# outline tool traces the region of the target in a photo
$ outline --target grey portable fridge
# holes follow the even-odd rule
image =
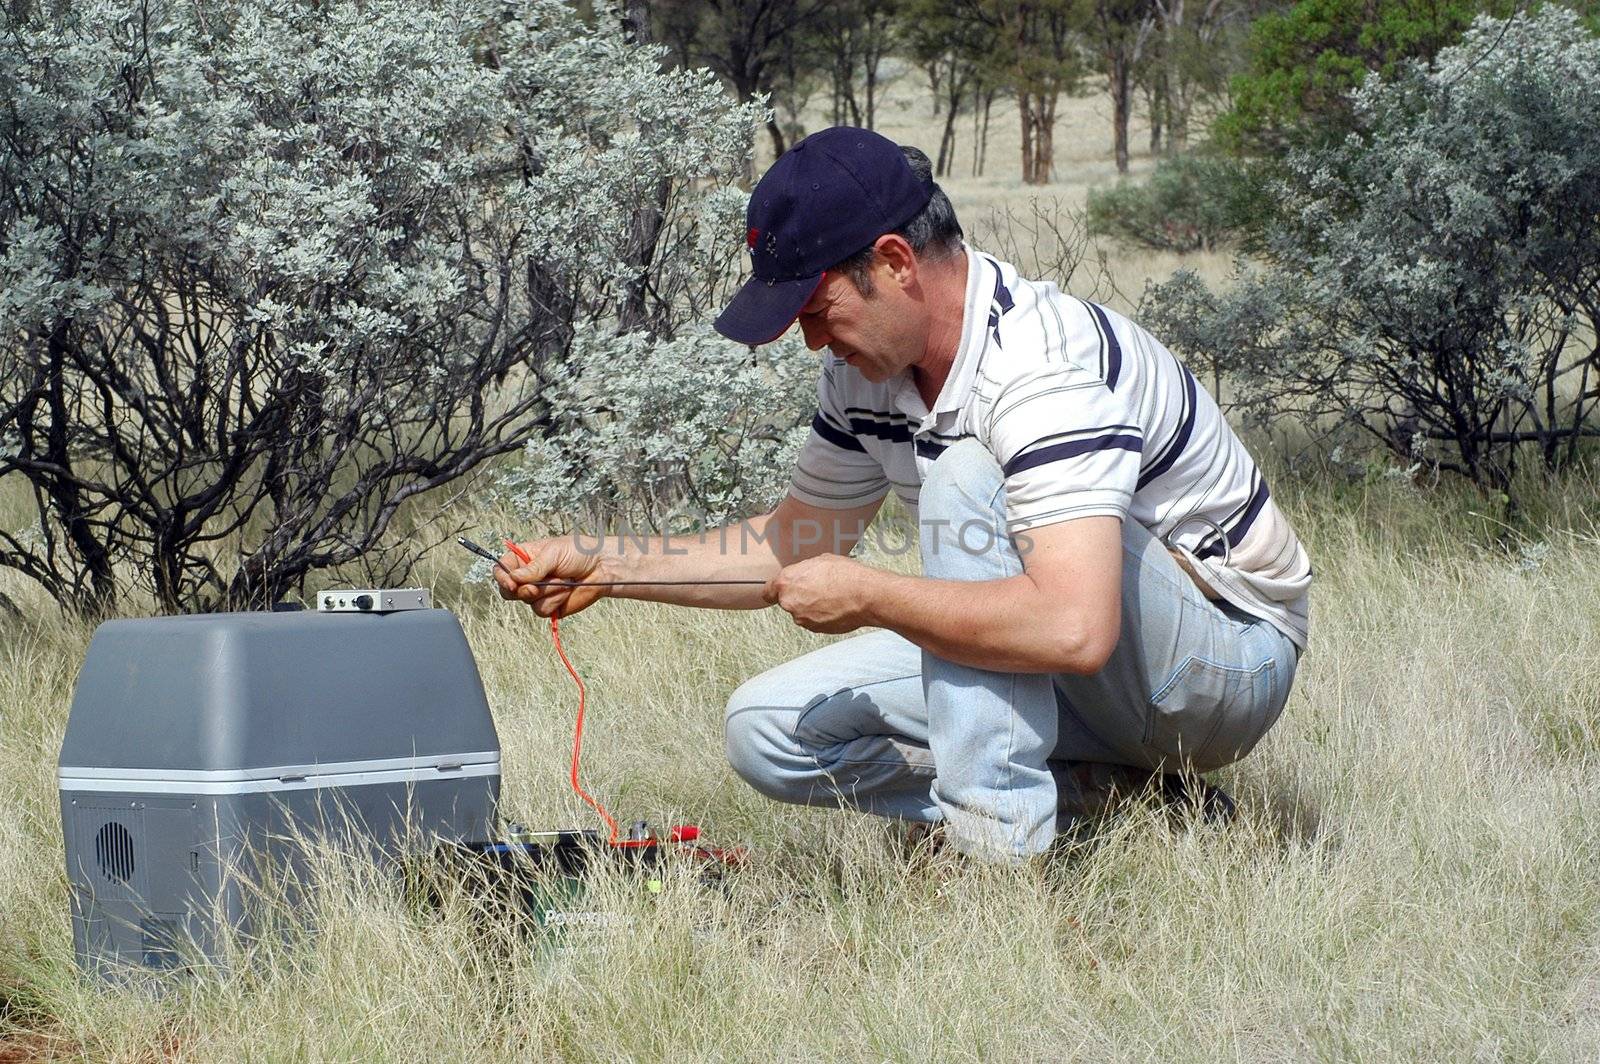
[[[260,874],[293,867],[304,858],[302,840],[334,837],[384,863],[437,842],[493,838],[500,778],[500,747],[478,673],[459,623],[445,610],[419,609],[393,613],[309,612],[217,614],[105,622],[95,633],[80,672],[59,761],[60,798],[77,958],[85,970],[102,974],[133,968],[165,969],[202,955],[218,959],[219,931],[248,929],[248,893]]]

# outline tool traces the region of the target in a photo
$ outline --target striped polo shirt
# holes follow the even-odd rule
[[[970,249],[962,336],[954,365],[930,412],[908,371],[876,384],[830,353],[823,353],[816,415],[795,469],[790,492],[802,501],[824,508],[848,508],[881,499],[891,490],[915,513],[921,484],[933,460],[955,440],[974,436],[993,453],[1003,472],[1008,530],[1012,534],[1080,517],[1107,515],[1137,520],[1172,549],[1217,596],[1276,625],[1303,650],[1307,640],[1311,568],[1307,554],[1276,504],[1258,467],[1208,394],[1175,356],[1140,327],[1110,309],[1064,294],[1052,283],[1023,280],[1012,266]]]

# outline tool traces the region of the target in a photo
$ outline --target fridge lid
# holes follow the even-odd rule
[[[134,769],[62,766],[57,776],[61,791],[169,794],[230,795],[397,783],[409,783],[500,775],[499,751],[481,751],[449,755],[434,755],[221,770]]]

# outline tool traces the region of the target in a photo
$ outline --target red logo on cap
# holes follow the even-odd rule
[[[753,251],[759,236],[759,229],[755,227],[750,227],[747,232],[747,247]]]

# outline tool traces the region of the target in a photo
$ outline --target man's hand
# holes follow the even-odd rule
[[[833,554],[824,554],[789,565],[767,583],[762,595],[769,604],[777,604],[792,616],[796,623],[807,630],[824,634],[838,634],[855,630],[865,623],[865,597],[869,592],[872,569],[848,558]]]
[[[581,582],[600,579],[600,556],[582,553],[567,538],[551,538],[517,544],[530,560],[523,562],[513,551],[504,554],[493,571],[502,598],[527,602],[540,617],[566,617],[587,607],[604,595],[605,588],[579,589],[564,587],[542,586],[535,582],[552,580]]]

